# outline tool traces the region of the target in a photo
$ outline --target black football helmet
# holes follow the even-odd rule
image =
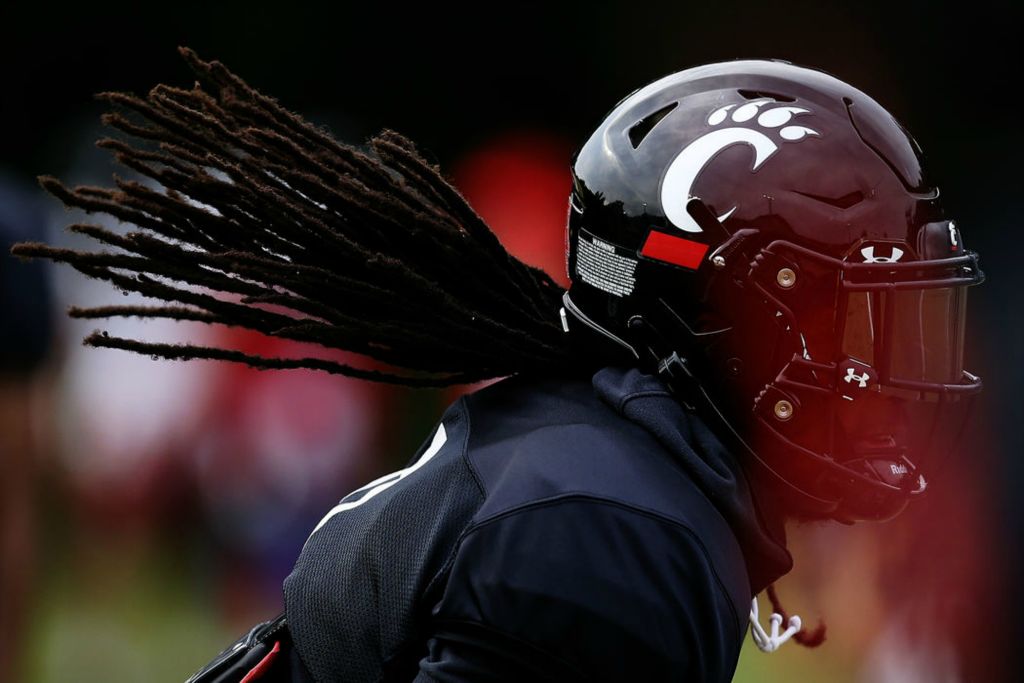
[[[825,73],[781,62],[755,60],[713,64],[670,75],[633,93],[615,107],[574,158],[567,263],[572,284],[564,299],[563,322],[569,331],[602,340],[633,362],[660,371],[685,404],[716,419],[782,487],[795,513],[846,520],[890,518],[924,490],[934,462],[955,445],[980,379],[962,368],[966,287],[983,281],[976,254],[965,249],[959,226],[942,214],[938,190],[922,174],[920,149],[892,115],[864,93]]]

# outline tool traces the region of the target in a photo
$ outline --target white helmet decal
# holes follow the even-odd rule
[[[707,132],[683,148],[668,167],[661,187],[661,203],[666,216],[673,225],[686,232],[698,233],[703,231],[685,209],[692,194],[692,188],[697,178],[710,161],[727,148],[740,143],[752,146],[756,154],[750,171],[755,172],[779,149],[779,145],[763,132],[749,127],[731,126]],[[797,142],[811,135],[820,135],[817,131],[803,126],[785,125],[795,116],[812,113],[808,109],[792,106],[776,106],[761,111],[762,106],[776,101],[769,99],[760,99],[738,106],[732,104],[717,108],[707,118],[708,126],[718,126],[728,118],[735,123],[743,123],[756,118],[753,124],[768,131],[780,128],[777,135],[785,141]],[[721,221],[726,220],[738,207],[734,206],[717,217]]]

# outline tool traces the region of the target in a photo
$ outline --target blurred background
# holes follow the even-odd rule
[[[309,372],[266,373],[209,362],[178,364],[78,345],[96,323],[69,321],[61,312],[68,306],[112,302],[116,293],[71,271],[18,262],[6,255],[10,243],[31,238],[72,245],[62,227],[75,219],[38,189],[34,177],[47,172],[71,183],[107,183],[114,168],[92,142],[99,135],[96,91],[145,91],[157,82],[192,83],[174,47],[189,44],[203,57],[220,59],[257,87],[351,142],[389,126],[410,137],[444,169],[515,253],[561,278],[569,157],[616,101],[644,83],[687,66],[736,57],[777,57],[825,69],[871,93],[913,132],[970,247],[981,252],[989,281],[971,294],[967,356],[987,384],[962,454],[925,500],[893,523],[855,527],[807,526],[790,529],[796,568],[778,587],[786,607],[812,622],[820,616],[829,623],[829,640],[815,652],[791,645],[768,657],[745,645],[737,681],[1011,681],[1021,627],[1024,452],[1024,305],[1024,274],[1015,240],[1022,212],[1021,55],[1014,5],[907,2],[651,2],[478,3],[473,10],[449,11],[427,2],[412,10],[384,4],[215,2],[54,4],[8,0],[0,8],[0,455],[0,681],[181,681],[255,622],[281,610],[280,584],[315,521],[345,492],[404,463],[456,392],[400,390]],[[117,334],[167,340],[210,339],[263,353],[288,352],[277,342],[187,324],[126,321],[106,326]]]

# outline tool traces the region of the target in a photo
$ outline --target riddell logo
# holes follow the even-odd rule
[[[687,232],[698,233],[703,231],[685,209],[692,194],[692,188],[703,169],[723,150],[736,144],[746,144],[754,149],[754,160],[750,171],[755,172],[781,148],[768,134],[773,133],[786,142],[799,142],[809,136],[820,136],[816,130],[798,125],[787,125],[793,117],[812,113],[807,108],[780,105],[773,99],[760,99],[740,105],[732,104],[715,109],[708,117],[707,124],[716,128],[728,120],[729,124],[707,133],[688,144],[669,165],[662,184],[661,201],[666,217],[678,228]],[[725,221],[738,207],[734,206],[718,216],[719,221]],[[741,126],[731,124],[747,124]]]

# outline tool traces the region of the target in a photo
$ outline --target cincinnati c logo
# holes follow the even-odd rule
[[[737,144],[745,144],[754,148],[754,160],[750,171],[755,172],[780,148],[765,132],[748,127],[730,126],[711,131],[691,142],[676,156],[669,166],[662,184],[661,201],[666,216],[673,225],[686,232],[696,233],[703,232],[686,210],[686,204],[692,195],[692,188],[699,174],[722,150]],[[735,123],[744,123],[757,117],[753,124],[769,132],[776,132],[783,141],[798,142],[809,136],[819,136],[817,131],[799,125],[785,125],[795,116],[812,113],[808,109],[791,106],[778,106],[760,110],[765,105],[776,101],[769,99],[760,99],[738,106],[731,104],[715,109],[707,118],[707,125],[717,127],[728,119]],[[721,221],[726,220],[738,207],[734,206],[717,217]]]

